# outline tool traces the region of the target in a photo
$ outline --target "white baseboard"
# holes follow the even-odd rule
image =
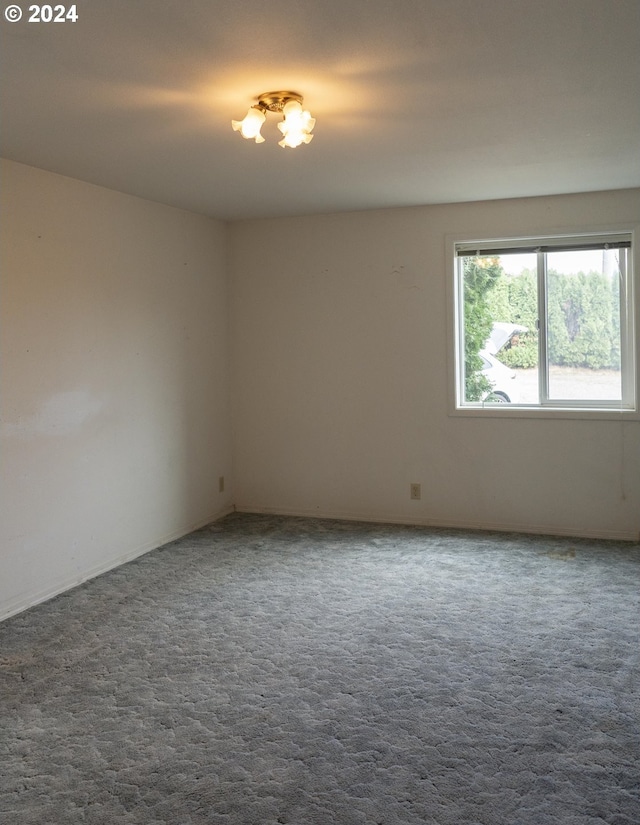
[[[363,511],[354,511],[286,508],[275,508],[252,504],[235,505],[231,505],[203,520],[160,537],[110,560],[105,563],[83,571],[81,575],[68,580],[59,581],[45,590],[27,595],[15,600],[10,600],[0,606],[0,621],[8,618],[54,597],[96,577],[220,519],[234,511],[248,513],[313,518],[324,518],[337,520],[387,524],[399,524],[439,528],[476,530],[492,532],[509,532],[536,535],[550,535],[571,538],[586,538],[612,540],[638,543],[639,535],[625,531],[570,529],[520,523],[505,523],[421,518]]]
[[[638,543],[640,539],[638,533],[608,530],[586,530],[582,528],[561,528],[542,525],[534,525],[517,522],[512,523],[438,519],[432,519],[391,514],[334,510],[282,508],[273,508],[247,504],[238,504],[234,507],[237,512],[330,519],[386,524],[398,524],[450,529],[475,530],[490,532],[500,532],[555,536],[571,538],[583,538],[612,540]]]
[[[11,600],[0,606],[0,622],[29,608],[46,601],[98,576],[122,565],[222,518],[236,509],[231,505],[204,519],[151,541],[109,560],[103,564],[86,569],[80,575],[68,580],[62,580],[41,591],[23,596],[16,600]]]

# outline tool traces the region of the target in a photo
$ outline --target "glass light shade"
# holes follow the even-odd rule
[[[283,108],[284,121],[278,124],[278,128],[283,133],[283,139],[279,142],[279,146],[295,148],[302,143],[309,143],[313,137],[310,133],[313,129],[315,125],[315,119],[311,117],[310,112],[302,109],[301,104],[297,101],[289,101]]]
[[[297,116],[302,113],[302,106],[300,102],[296,100],[290,100],[283,106],[282,110],[283,116],[286,118],[293,119]]]
[[[262,126],[266,119],[264,112],[259,107],[250,107],[245,117],[242,121],[238,121],[232,120],[232,128],[236,131],[240,131],[242,136],[247,139],[254,139],[257,144],[265,141],[260,132]]]
[[[312,140],[314,136],[298,130],[290,130],[278,144],[280,146],[294,148],[298,146],[302,143],[308,144]]]

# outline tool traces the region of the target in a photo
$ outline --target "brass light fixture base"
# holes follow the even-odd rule
[[[273,91],[265,93],[259,95],[257,107],[263,110],[277,113],[281,113],[287,102],[294,101],[302,104],[303,98],[299,93],[291,91]]]
[[[246,139],[252,139],[257,143],[263,143],[265,139],[260,132],[262,126],[265,122],[267,113],[274,113],[282,116],[282,122],[277,124],[279,130],[282,134],[282,138],[279,142],[279,146],[292,148],[309,143],[313,137],[311,133],[315,125],[315,120],[308,111],[302,110],[303,96],[297,92],[286,90],[278,90],[262,93],[257,98],[257,102],[251,105],[247,113],[242,121],[231,120],[231,124],[234,131],[239,131],[242,137]]]

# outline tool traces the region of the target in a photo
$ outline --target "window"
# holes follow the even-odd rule
[[[634,306],[630,232],[498,241],[454,242],[455,269],[456,409],[526,410],[637,411]]]

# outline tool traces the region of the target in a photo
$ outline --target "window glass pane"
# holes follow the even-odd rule
[[[622,397],[621,373],[620,300],[620,255],[626,251],[617,249],[574,252],[548,252],[547,257],[547,315],[548,395],[550,400],[619,401]]]
[[[504,280],[497,285],[493,298],[492,311],[496,321],[500,318],[518,327],[511,338],[496,356],[514,370],[516,387],[513,400],[517,403],[526,404],[539,404],[539,372],[537,258],[535,252],[525,254],[501,254],[500,260],[504,273]]]
[[[538,403],[538,369],[536,255],[529,253],[497,256],[485,255],[461,257],[464,300],[464,324],[463,328],[465,365],[463,395],[465,403]]]
[[[630,235],[591,235],[532,239],[528,243],[490,240],[457,244],[458,352],[456,379],[461,404],[472,406],[511,404],[550,409],[638,409],[634,377],[633,306]]]

